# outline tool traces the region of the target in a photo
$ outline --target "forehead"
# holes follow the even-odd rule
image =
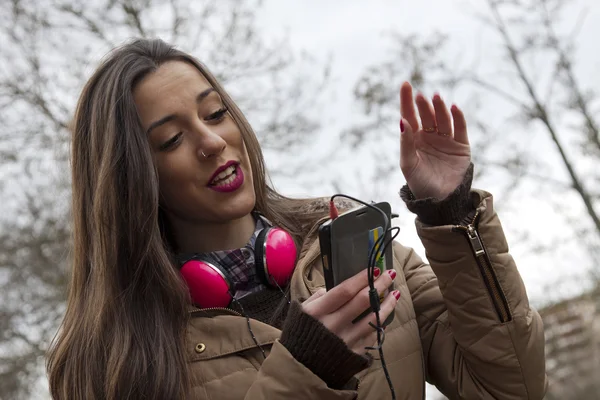
[[[144,77],[133,89],[134,100],[139,111],[143,114],[150,109],[156,112],[161,111],[160,109],[169,108],[178,106],[190,100],[194,100],[199,93],[211,87],[206,79],[197,68],[187,62],[179,61],[170,61],[163,64],[155,71]]]

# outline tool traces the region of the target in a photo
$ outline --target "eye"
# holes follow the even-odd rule
[[[222,108],[214,112],[206,117],[205,120],[213,122],[220,122],[225,117],[225,113],[229,110],[225,107]]]
[[[162,144],[160,145],[159,150],[162,151],[173,149],[176,145],[178,145],[181,140],[183,133],[184,132],[179,132],[171,138]]]

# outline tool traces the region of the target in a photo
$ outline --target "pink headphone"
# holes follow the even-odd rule
[[[233,299],[233,281],[228,273],[219,265],[210,261],[201,255],[195,254],[181,261],[180,271],[187,284],[193,302],[201,308],[218,308],[227,307]],[[254,248],[255,254],[255,266],[257,274],[263,283],[275,287],[283,287],[290,281],[295,266],[297,253],[296,247],[291,235],[287,232],[279,228],[267,227],[260,231],[256,239]]]

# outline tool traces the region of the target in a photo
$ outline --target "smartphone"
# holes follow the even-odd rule
[[[325,282],[327,291],[368,267],[369,254],[376,242],[382,235],[387,235],[380,248],[382,251],[384,242],[390,240],[391,236],[389,232],[385,232],[385,222],[380,212],[366,206],[362,206],[341,214],[338,218],[326,222],[319,227],[319,238]],[[380,269],[381,273],[393,268],[392,244],[377,258],[376,267]],[[390,220],[391,218],[391,206],[386,201],[372,205],[383,211]],[[354,321],[360,319],[371,311],[367,310]],[[381,295],[382,301],[391,288]],[[390,318],[386,323],[392,322]],[[393,319],[393,312],[390,317]]]

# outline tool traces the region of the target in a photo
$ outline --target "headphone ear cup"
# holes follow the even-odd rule
[[[227,307],[230,303],[232,299],[231,291],[232,287],[232,281],[229,277],[226,271],[222,270],[219,266],[201,258],[196,257],[183,263],[180,269],[181,274],[188,287],[193,302],[201,308],[220,308]]]
[[[258,276],[261,281],[268,284],[272,286],[272,284],[268,276],[268,271],[266,267],[265,252],[265,247],[267,235],[272,228],[268,227],[261,230],[257,236],[254,247],[255,261],[255,266],[256,272]]]
[[[296,246],[292,237],[287,231],[279,228],[265,228],[258,234],[255,244],[255,262],[257,273],[262,280],[272,286],[277,286],[281,287],[287,285],[293,273],[295,266],[297,254]]]

